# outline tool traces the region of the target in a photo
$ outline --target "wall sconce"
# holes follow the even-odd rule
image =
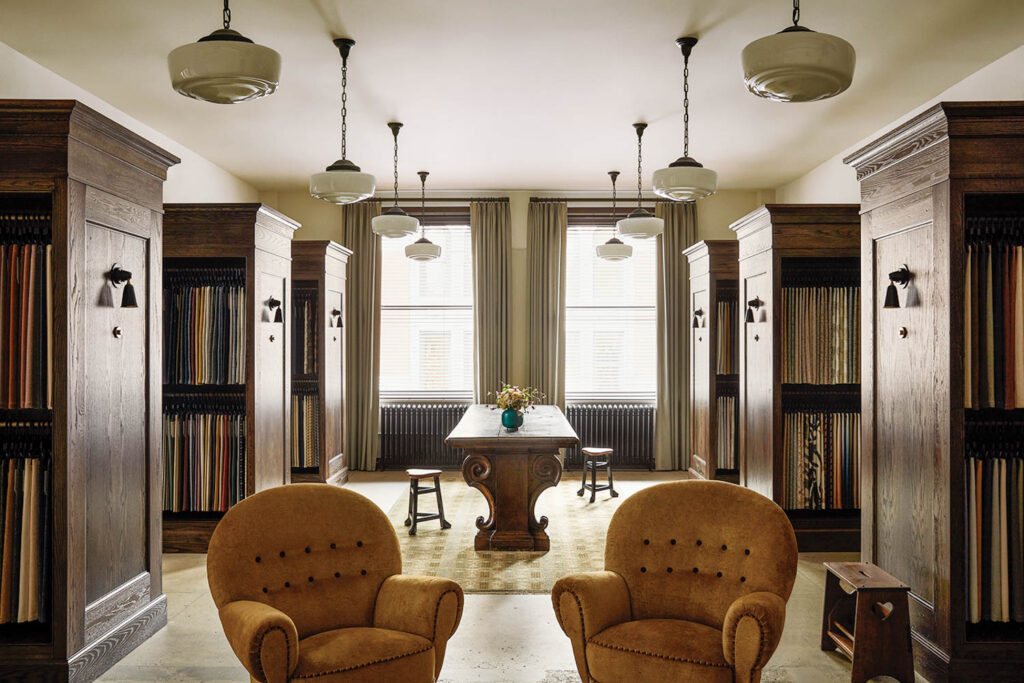
[[[704,316],[704,311],[699,308],[694,311],[692,322],[692,327],[695,329],[702,327],[702,320]]]
[[[896,308],[900,308],[898,293],[895,284],[900,284],[905,290],[913,276],[905,263],[899,270],[889,273],[889,284],[886,290],[883,307],[887,309]]]
[[[134,288],[131,283],[132,273],[122,269],[115,263],[107,274],[107,277],[115,288],[124,284],[121,306],[123,308],[138,308],[138,304]]]
[[[342,315],[341,311],[335,308],[331,310],[330,314],[331,316],[332,322],[331,326],[334,327],[339,328],[343,327]]]
[[[271,296],[267,302],[267,305],[270,310],[275,311],[273,322],[278,323],[283,322],[283,309],[282,302]]]
[[[745,316],[745,323],[751,323],[755,322],[754,317],[754,311],[759,309],[764,303],[756,295],[755,298],[747,302],[747,308]]]

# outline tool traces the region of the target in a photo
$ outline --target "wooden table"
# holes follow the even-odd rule
[[[562,467],[557,455],[559,449],[576,445],[580,441],[558,406],[538,406],[526,413],[523,426],[516,432],[507,433],[500,423],[501,412],[487,405],[475,404],[470,407],[445,441],[449,446],[467,451],[462,470],[466,483],[482,492],[489,505],[489,516],[477,518],[478,533],[474,543],[475,550],[510,550],[547,551],[551,545],[545,529],[549,523],[547,517],[535,518],[534,507],[541,492],[556,485],[561,478]]]

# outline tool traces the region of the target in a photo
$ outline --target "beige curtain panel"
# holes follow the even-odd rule
[[[474,361],[475,373],[474,400],[478,403],[486,403],[494,400],[486,395],[499,389],[500,382],[510,380],[510,360],[511,334],[510,311],[511,285],[509,272],[511,221],[510,205],[507,199],[474,201],[470,205],[470,217],[474,298]]]
[[[543,391],[547,397],[546,402],[565,408],[565,312],[567,207],[564,201],[531,201],[529,206],[527,254],[529,273],[529,384]]]
[[[371,230],[371,219],[380,214],[380,201],[364,201],[342,207],[341,243],[354,252],[348,263],[345,331],[347,350],[346,375],[346,416],[345,447],[349,467],[358,470],[375,470],[379,451],[379,384],[378,379],[380,362],[381,238]]]
[[[690,452],[688,411],[689,355],[688,343],[689,339],[686,327],[689,295],[687,261],[681,252],[696,241],[697,223],[695,203],[662,202],[657,205],[655,213],[665,221],[665,232],[657,238],[657,400],[655,450],[655,468],[661,470],[688,469]]]

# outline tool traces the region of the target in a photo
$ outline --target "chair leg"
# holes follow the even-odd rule
[[[451,524],[445,519],[443,505],[440,483],[439,482],[439,477],[434,477],[434,483],[438,512],[442,529],[446,529],[451,528]]]
[[[607,466],[607,476],[610,495],[613,498],[619,496],[618,492],[614,490],[613,477],[611,461],[609,459]]]
[[[587,461],[585,457],[584,458],[581,469],[582,471],[582,482],[581,487],[576,494],[581,497],[583,496],[586,488],[587,473],[587,469],[586,465]]]
[[[411,485],[412,508],[411,515],[411,526],[409,531],[409,535],[416,535],[418,516],[418,494],[416,490],[418,487],[418,480],[413,479]]]
[[[414,492],[413,494],[412,488],[413,484],[411,482],[407,510],[407,517],[404,523],[406,527],[411,526],[412,522],[412,515]]]
[[[597,488],[596,479],[596,474],[597,468],[595,460],[591,465],[591,492],[590,503],[594,503],[596,500],[596,492]]]

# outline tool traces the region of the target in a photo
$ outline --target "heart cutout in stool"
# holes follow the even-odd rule
[[[890,617],[894,609],[893,603],[889,602],[882,603],[877,601],[872,607],[872,611],[884,622]]]

